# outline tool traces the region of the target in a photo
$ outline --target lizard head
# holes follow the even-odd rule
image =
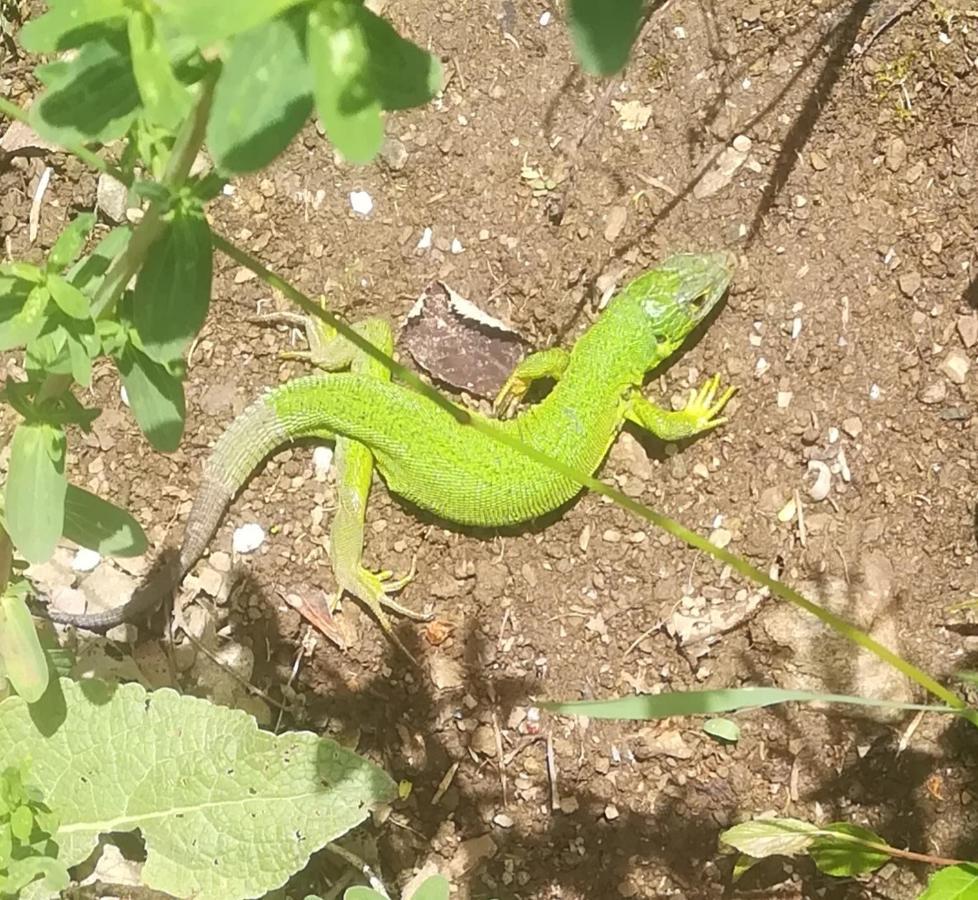
[[[734,261],[733,255],[725,252],[695,254],[677,254],[667,259],[641,280],[647,279],[641,308],[654,334],[658,358],[663,358],[679,347],[690,333],[707,317],[726,292],[732,277]]]

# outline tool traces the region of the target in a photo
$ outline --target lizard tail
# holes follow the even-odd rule
[[[203,477],[186,524],[179,554],[161,568],[150,583],[134,592],[132,598],[123,605],[102,612],[89,614],[73,614],[49,608],[44,615],[52,621],[94,631],[101,631],[148,614],[159,606],[165,597],[173,592],[204,552],[217,529],[226,508],[256,467],[263,459],[289,439],[288,431],[278,417],[266,395],[241,413],[219,439],[204,467]]]

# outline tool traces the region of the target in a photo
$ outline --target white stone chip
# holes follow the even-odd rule
[[[103,557],[97,551],[86,548],[80,548],[76,553],[71,564],[72,570],[78,572],[92,572],[100,563]]]
[[[366,216],[370,214],[375,206],[372,198],[368,192],[364,191],[354,191],[349,194],[351,207],[355,213]]]
[[[247,554],[255,551],[262,545],[266,537],[264,529],[258,523],[248,523],[237,528],[233,534],[232,545],[234,552],[240,554]]]
[[[325,478],[331,466],[334,452],[332,448],[327,446],[318,446],[314,449],[312,460],[315,473],[318,478]]]

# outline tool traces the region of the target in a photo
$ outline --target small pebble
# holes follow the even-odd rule
[[[608,804],[604,811],[605,818],[609,821],[612,821],[618,818],[620,814],[618,808],[613,804]]]
[[[498,813],[493,818],[493,822],[497,825],[503,828],[511,828],[515,821],[508,815],[504,813]]]
[[[231,568],[231,559],[229,554],[223,551],[215,551],[209,555],[208,560],[209,566],[216,571],[223,573],[229,572]]]
[[[974,314],[958,316],[956,325],[959,335],[965,347],[969,349],[975,346],[978,341],[978,315]]]
[[[808,471],[817,473],[815,481],[809,491],[809,495],[814,501],[819,502],[823,500],[828,496],[831,485],[831,473],[829,467],[823,462],[819,460],[810,460],[808,464]]]
[[[942,381],[938,381],[925,387],[918,395],[918,397],[922,403],[929,405],[940,403],[945,399],[947,392],[946,384]]]
[[[579,802],[576,797],[572,796],[561,798],[560,803],[560,809],[562,813],[569,815],[578,811],[579,807]]]
[[[848,417],[842,421],[841,426],[843,431],[852,438],[857,438],[862,430],[862,423],[859,417],[855,416],[851,417]]]
[[[959,385],[965,382],[970,366],[970,361],[967,356],[962,350],[954,349],[949,352],[941,364],[940,368],[943,374],[953,383]]]
[[[716,528],[711,533],[708,540],[715,546],[722,549],[729,545],[732,539],[732,533],[728,530],[724,528]]]
[[[780,509],[777,515],[778,520],[783,523],[788,523],[794,519],[796,512],[796,504],[793,498],[791,499]]]
[[[432,245],[433,232],[430,227],[426,227],[423,231],[422,235],[417,244],[415,249],[425,250],[429,249]]]
[[[810,156],[810,164],[815,171],[824,171],[827,167],[828,164],[825,156],[817,151],[813,151]]]
[[[906,161],[907,157],[907,146],[904,140],[900,137],[894,137],[889,143],[885,152],[885,162],[888,169],[893,172],[898,171]]]
[[[621,533],[615,529],[607,529],[602,533],[602,538],[605,542],[612,543],[618,543],[621,539]]]
[[[901,274],[898,280],[898,285],[902,293],[909,298],[913,296],[920,289],[922,281],[920,273],[914,270]]]

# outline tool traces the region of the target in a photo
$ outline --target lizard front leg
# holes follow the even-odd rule
[[[568,350],[558,347],[532,353],[522,360],[512,372],[492,404],[494,409],[500,415],[510,412],[528,391],[535,381],[547,378],[559,380],[567,366],[570,356]]]
[[[677,441],[687,439],[725,423],[727,419],[719,415],[737,389],[729,386],[717,399],[720,382],[717,374],[705,383],[699,391],[691,390],[690,398],[685,408],[677,411],[666,410],[650,402],[636,390],[627,401],[625,418],[647,430],[663,441]]]

